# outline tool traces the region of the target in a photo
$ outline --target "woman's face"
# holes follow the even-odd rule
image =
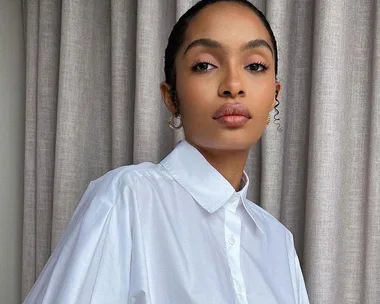
[[[239,150],[248,149],[259,140],[266,126],[268,115],[275,105],[275,96],[281,85],[276,82],[273,49],[269,33],[254,12],[244,6],[232,3],[220,2],[206,7],[192,20],[186,32],[184,42],[176,56],[176,89],[186,140],[198,147],[205,149]],[[164,83],[161,87],[165,102],[171,111],[175,112],[170,99],[169,86]]]

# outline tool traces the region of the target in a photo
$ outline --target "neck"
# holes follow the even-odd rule
[[[205,149],[194,145],[198,150],[215,169],[233,186],[236,191],[240,191],[241,182],[246,161],[248,157],[249,149],[245,150],[219,150]]]

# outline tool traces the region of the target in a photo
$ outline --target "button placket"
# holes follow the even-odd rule
[[[237,303],[242,304],[247,304],[247,297],[245,293],[245,285],[240,263],[240,249],[241,227],[241,221],[240,216],[236,215],[236,210],[240,200],[240,195],[233,195],[225,206],[225,242],[227,249],[227,253],[231,274],[231,279],[232,286],[236,294],[237,299]]]
[[[228,240],[228,242],[232,247],[235,243],[235,238],[231,235]]]
[[[239,293],[243,292],[242,291],[242,287],[240,283],[238,282],[234,283],[236,284],[236,288]]]

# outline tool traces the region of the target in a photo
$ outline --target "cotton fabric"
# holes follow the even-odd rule
[[[249,181],[245,172],[243,178],[243,187],[238,193],[221,174],[207,162],[200,152],[187,142],[183,141],[159,164],[146,163],[118,168],[91,182],[72,218],[65,233],[24,303],[135,303],[146,304],[165,303],[180,304],[193,303],[238,304],[253,303],[267,304],[288,303],[309,303],[300,265],[294,247],[292,235],[277,219],[246,198]]]

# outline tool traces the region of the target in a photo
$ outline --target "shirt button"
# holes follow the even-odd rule
[[[230,245],[234,245],[235,243],[235,239],[231,236],[228,241]]]
[[[242,288],[240,284],[240,283],[237,282],[236,285],[237,290],[239,293],[242,292]]]

